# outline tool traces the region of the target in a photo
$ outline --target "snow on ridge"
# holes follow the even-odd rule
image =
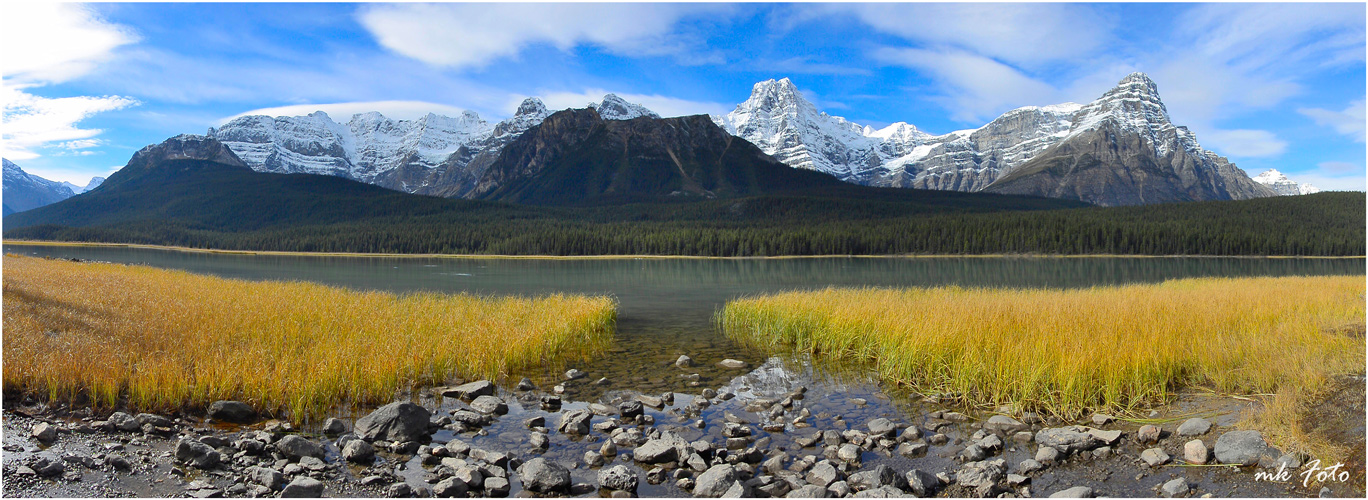
[[[1270,169],[1252,178],[1257,183],[1267,186],[1279,195],[1300,195],[1317,193],[1322,190],[1309,184],[1302,184],[1291,180],[1284,174],[1275,169]]]
[[[378,177],[401,167],[412,166],[431,169],[443,164],[462,148],[501,148],[509,136],[520,134],[543,120],[551,114],[540,99],[528,98],[523,101],[513,117],[493,125],[467,109],[455,116],[429,113],[413,120],[393,120],[376,111],[353,114],[346,122],[339,123],[322,110],[299,116],[281,116],[249,115],[236,118],[217,128],[209,128],[208,135],[217,138],[255,170],[282,173],[307,173],[343,176],[364,182],[375,182]],[[602,102],[590,105],[603,112],[606,119],[629,119],[641,116],[660,117],[640,104],[629,102],[609,93]]]

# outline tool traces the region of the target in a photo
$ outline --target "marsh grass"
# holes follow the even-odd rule
[[[1134,415],[1138,407],[1163,403],[1184,387],[1203,387],[1229,394],[1313,392],[1331,376],[1364,366],[1364,339],[1335,333],[1338,328],[1364,322],[1364,277],[1217,278],[1183,279],[1159,283],[1077,289],[907,288],[830,288],[739,299],[726,304],[716,317],[729,337],[766,350],[809,353],[816,357],[871,362],[879,377],[927,394],[955,394],[966,404],[991,407],[1010,404],[1071,419],[1095,410]]]
[[[553,294],[535,298],[478,296],[463,294],[362,292],[302,282],[249,282],[139,266],[69,262],[5,255],[3,279],[3,390],[36,393],[57,400],[87,400],[96,407],[114,407],[122,401],[139,410],[175,410],[223,399],[243,400],[267,411],[284,412],[295,422],[315,418],[341,404],[371,404],[389,401],[397,392],[420,385],[441,383],[452,377],[491,377],[518,368],[586,356],[604,350],[612,338],[617,308],[612,298]]]

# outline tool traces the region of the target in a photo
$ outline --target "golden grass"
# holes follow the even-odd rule
[[[1184,386],[1201,386],[1228,393],[1271,393],[1286,390],[1313,392],[1331,376],[1364,367],[1364,340],[1335,332],[1340,326],[1364,323],[1364,276],[1172,280],[1162,283],[1068,290],[959,288],[841,289],[784,293],[732,301],[717,316],[729,337],[772,351],[793,350],[829,359],[869,360],[880,377],[929,394],[956,394],[972,406],[1013,404],[1070,418],[1095,409],[1126,414],[1142,405],[1162,403]]]
[[[463,294],[361,292],[303,282],[249,282],[139,266],[69,262],[5,255],[3,263],[3,383],[5,391],[27,391],[58,399],[88,399],[95,406],[110,407],[126,396],[128,406],[143,410],[172,410],[227,399],[243,400],[268,411],[287,411],[294,421],[316,418],[339,404],[369,404],[389,401],[397,392],[419,385],[442,383],[452,377],[491,377],[510,370],[599,352],[609,344],[617,317],[614,299],[560,294],[536,298],[475,296]]]

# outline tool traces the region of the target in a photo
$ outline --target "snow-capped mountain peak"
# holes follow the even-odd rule
[[[644,116],[654,118],[660,118],[659,115],[641,105],[628,102],[615,94],[610,93],[605,95],[603,99],[600,103],[590,103],[589,107],[597,111],[602,118],[610,120],[628,120]]]
[[[266,172],[335,175],[404,191],[446,195],[462,193],[466,183],[496,156],[503,146],[552,114],[539,98],[527,98],[522,101],[513,116],[496,124],[491,124],[472,111],[464,111],[454,116],[429,113],[414,120],[393,120],[376,111],[354,114],[346,123],[339,123],[321,110],[301,116],[242,116],[207,132],[234,152],[252,169]],[[606,119],[625,120],[641,116],[660,117],[648,109],[609,93],[601,103],[591,104]]]
[[[1252,178],[1256,182],[1268,187],[1280,195],[1297,195],[1310,194],[1320,192],[1320,189],[1308,184],[1301,184],[1291,180],[1286,175],[1275,169],[1270,169]]]

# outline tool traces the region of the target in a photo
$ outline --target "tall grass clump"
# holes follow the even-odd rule
[[[201,406],[220,399],[243,400],[268,411],[285,412],[296,422],[318,417],[340,404],[372,404],[389,401],[398,391],[460,377],[490,377],[527,366],[590,355],[608,347],[616,322],[616,304],[612,298],[554,294],[537,298],[476,296],[464,294],[362,292],[302,282],[249,282],[139,266],[69,262],[5,255],[3,262],[3,390],[34,393],[60,400],[88,400],[98,408],[126,404],[140,410],[170,410]]]
[[[792,292],[734,300],[718,313],[718,320],[729,337],[771,351],[793,350],[826,359],[870,361],[880,377],[928,394],[955,394],[971,405],[1012,404],[1071,418],[1097,408],[1123,412],[1163,401],[1185,386],[1199,386],[1227,393],[1270,393],[1289,388],[1311,393],[1332,375],[1364,368],[1364,339],[1341,333],[1344,325],[1364,323],[1364,276],[1337,277],[1207,278],[1070,290],[939,287],[896,289],[866,288]]]

